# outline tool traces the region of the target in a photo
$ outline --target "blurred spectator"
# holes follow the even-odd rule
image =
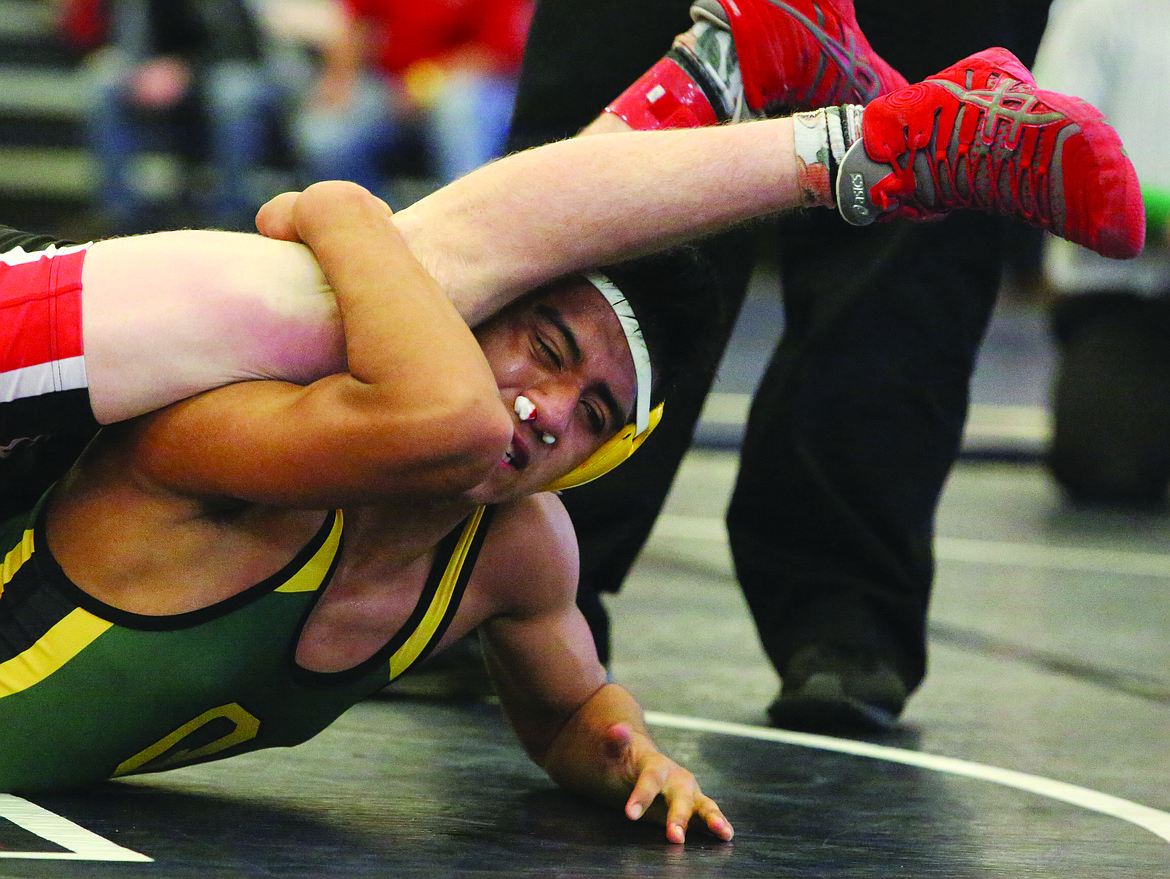
[[[1170,104],[1165,89],[1170,79],[1170,57],[1165,46],[1170,35],[1170,5],[1163,0],[1055,0],[1037,60],[1036,75],[1041,87],[1076,95],[1099,107],[1117,130],[1138,173],[1147,210],[1148,239],[1144,255],[1132,261],[1112,261],[1065,241],[1051,240],[1046,243],[1045,274],[1055,294],[1052,317],[1058,360],[1052,400],[1054,429],[1049,462],[1054,477],[1075,501],[1141,507],[1164,504],[1170,479],[1170,257],[1166,221],[1170,197],[1170,164],[1166,163],[1170,132]]]
[[[176,139],[184,152],[204,148],[215,174],[200,220],[223,229],[253,229],[254,212],[270,193],[260,191],[255,174],[269,146],[273,123],[284,100],[308,79],[307,66],[268,37],[257,0],[111,0],[106,7],[106,43],[88,59],[91,76],[87,124],[99,171],[99,211],[109,233],[140,231],[150,226],[149,207],[134,162],[148,144],[159,119],[181,128]]]
[[[105,40],[108,22],[105,7],[105,0],[53,0],[53,10],[57,28],[68,47],[73,50],[83,52],[95,49]]]
[[[421,130],[434,176],[445,183],[502,154],[514,99],[516,80],[531,13],[530,0],[340,0],[345,19],[340,37],[325,47],[323,75],[304,108],[297,125],[297,146],[309,179],[349,179],[379,192],[385,158],[414,130]]]

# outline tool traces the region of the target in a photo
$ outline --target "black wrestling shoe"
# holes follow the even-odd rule
[[[781,693],[768,709],[769,722],[775,727],[799,731],[840,735],[886,732],[895,729],[909,695],[905,685],[891,664],[880,658],[815,644],[799,650],[792,658],[783,672]]]

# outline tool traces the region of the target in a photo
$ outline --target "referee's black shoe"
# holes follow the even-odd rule
[[[814,644],[797,651],[784,669],[780,694],[767,709],[771,725],[779,728],[843,736],[890,731],[896,728],[909,695],[907,688],[889,661],[871,654]]]

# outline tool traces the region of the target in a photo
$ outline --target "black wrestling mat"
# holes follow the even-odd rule
[[[309,745],[106,785],[76,794],[0,799],[0,877],[148,877],[152,879],[264,877],[671,877],[947,877],[1098,877],[1146,879],[1170,874],[1170,815],[1086,790],[974,763],[940,760],[913,749],[913,733],[900,734],[902,749],[652,715],[659,744],[693,768],[738,828],[730,845],[694,830],[685,848],[668,845],[658,829],[562,794],[526,759],[493,705],[371,701],[360,705]]]

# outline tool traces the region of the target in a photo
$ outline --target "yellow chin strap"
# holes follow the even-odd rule
[[[546,487],[545,491],[559,491],[585,484],[607,473],[622,463],[633,454],[651,433],[661,420],[664,405],[660,403],[649,412],[649,425],[639,433],[636,424],[629,424],[608,440],[580,465],[570,472]]]

